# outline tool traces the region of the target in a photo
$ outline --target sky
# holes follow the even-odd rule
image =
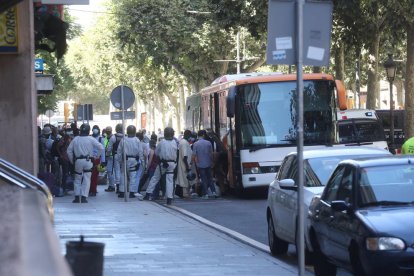
[[[102,0],[89,0],[89,5],[72,5],[68,6],[69,11],[71,15],[77,18],[76,23],[80,24],[83,28],[84,30],[92,26],[95,21],[96,17],[100,15],[100,14],[95,12],[100,12],[105,11],[105,8],[102,6],[104,1]]]

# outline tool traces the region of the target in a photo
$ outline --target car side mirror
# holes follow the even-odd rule
[[[331,204],[331,208],[336,211],[338,212],[347,211],[347,212],[351,210],[350,205],[344,201],[340,200],[336,201],[332,201]]]
[[[297,191],[297,187],[298,188],[295,184],[295,181],[292,179],[284,179],[279,181],[279,185],[281,189],[292,190]]]

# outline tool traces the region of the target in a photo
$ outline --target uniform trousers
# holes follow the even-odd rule
[[[108,156],[106,160],[107,160],[106,168],[108,180],[108,187],[110,187],[114,188],[114,170],[113,165],[114,167],[114,161],[112,156]]]
[[[81,196],[88,197],[90,186],[91,175],[91,171],[93,166],[93,164],[91,160],[81,159],[77,159],[75,162],[75,169],[74,186],[74,190],[75,196]]]
[[[162,164],[158,165],[155,170],[154,174],[152,177],[150,181],[147,189],[147,193],[152,194],[157,184],[160,182],[162,175],[166,174],[166,197],[169,198],[173,198],[174,188],[174,170],[176,166],[176,162],[168,162],[168,168],[164,168]]]
[[[129,184],[129,188],[126,190],[129,192],[137,193],[138,191],[139,174],[139,170],[136,169],[137,164],[138,164],[136,159],[128,159],[127,162],[127,176],[126,176],[129,181],[127,183]],[[121,182],[119,188],[120,193],[125,191],[125,184],[123,163],[121,166]]]

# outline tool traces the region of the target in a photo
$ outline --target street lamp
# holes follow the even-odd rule
[[[395,61],[393,59],[392,54],[388,54],[388,58],[384,63],[383,65],[386,71],[388,82],[389,80],[390,88],[390,139],[390,152],[394,154],[395,154],[394,133],[394,112],[393,91],[393,82],[395,78],[397,66]]]

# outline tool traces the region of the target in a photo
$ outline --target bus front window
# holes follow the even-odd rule
[[[277,146],[296,145],[296,139],[297,135],[296,126],[297,121],[296,82],[279,82],[252,84],[239,87],[239,114],[242,139],[242,143],[244,148],[273,145]],[[332,126],[333,118],[333,111],[334,95],[332,86],[329,81],[304,81],[304,141],[306,145],[331,143],[334,136]]]

